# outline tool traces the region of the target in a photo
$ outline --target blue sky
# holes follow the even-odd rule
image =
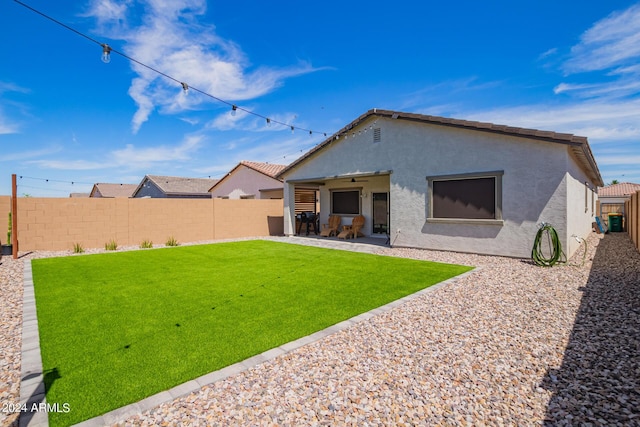
[[[101,46],[33,12],[13,0],[1,0],[0,29],[0,194],[11,194],[11,173],[18,174],[18,194],[42,197],[67,197],[70,192],[88,192],[94,182],[139,183],[145,174],[219,178],[242,159],[287,164],[337,130],[373,107],[578,134],[588,137],[604,180],[640,182],[640,2],[613,0],[556,0],[431,2],[333,1],[230,2],[195,0],[97,0],[70,2],[27,0],[28,5],[102,43],[195,88],[247,110],[315,133],[290,129],[240,111],[232,117],[229,106],[191,89],[186,95],[179,84],[113,53],[110,64],[101,62]]]

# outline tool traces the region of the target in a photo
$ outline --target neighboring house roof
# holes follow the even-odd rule
[[[90,193],[70,193],[70,198],[86,198],[90,197]]]
[[[150,181],[154,184],[167,195],[204,195],[208,194],[208,190],[219,180],[214,179],[167,176],[151,175],[146,175],[133,193],[135,195],[142,187],[146,181]]]
[[[239,165],[243,165],[253,169],[270,177],[276,179],[277,175],[285,168],[287,167],[287,165],[275,164],[259,162],[241,161]]]
[[[640,184],[630,183],[627,182],[623,183],[614,184],[603,187],[598,190],[598,197],[623,197],[631,195],[635,193],[640,190]]]
[[[95,183],[89,196],[90,197],[103,197],[107,198],[124,197],[131,197],[137,186],[136,184],[125,184],[103,183]]]
[[[362,122],[373,116],[384,117],[401,120],[415,121],[424,123],[506,135],[569,145],[584,169],[597,186],[604,186],[603,181],[586,137],[565,133],[507,126],[483,122],[471,121],[395,111],[389,110],[371,109],[316,146],[285,168],[278,174],[278,178],[282,178],[285,173],[316,153],[329,146],[331,142],[349,134],[351,130]]]
[[[274,164],[261,162],[242,161],[237,165],[221,179],[216,182],[208,191],[212,191],[215,187],[226,179],[231,175],[239,168],[243,166],[249,168],[267,176],[271,178],[276,179],[282,181],[282,179],[277,177],[279,173],[287,167],[287,165]]]

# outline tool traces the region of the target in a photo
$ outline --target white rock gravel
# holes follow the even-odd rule
[[[603,236],[593,234],[588,240],[588,256],[583,266],[581,251],[567,265],[550,268],[537,267],[527,260],[397,248],[380,250],[383,254],[479,266],[478,271],[424,296],[323,339],[142,414],[122,421],[119,425],[280,425],[506,425],[640,425],[640,256],[624,233]],[[21,307],[21,263],[3,258],[0,270],[2,305],[0,376],[0,398],[14,400],[18,397]],[[15,419],[0,413],[2,424],[9,424]],[[41,253],[29,256],[51,256]]]

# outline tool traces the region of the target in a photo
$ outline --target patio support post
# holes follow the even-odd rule
[[[11,209],[12,215],[12,253],[13,259],[18,259],[18,244],[17,221],[17,191],[16,174],[12,174],[12,204]]]

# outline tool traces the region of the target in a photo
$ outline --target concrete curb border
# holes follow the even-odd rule
[[[31,261],[25,259],[24,264],[23,319],[22,330],[21,376],[20,393],[20,406],[26,405],[27,411],[22,411],[19,420],[19,426],[48,427],[48,411],[41,408],[46,405],[44,377],[40,348],[38,324]]]

